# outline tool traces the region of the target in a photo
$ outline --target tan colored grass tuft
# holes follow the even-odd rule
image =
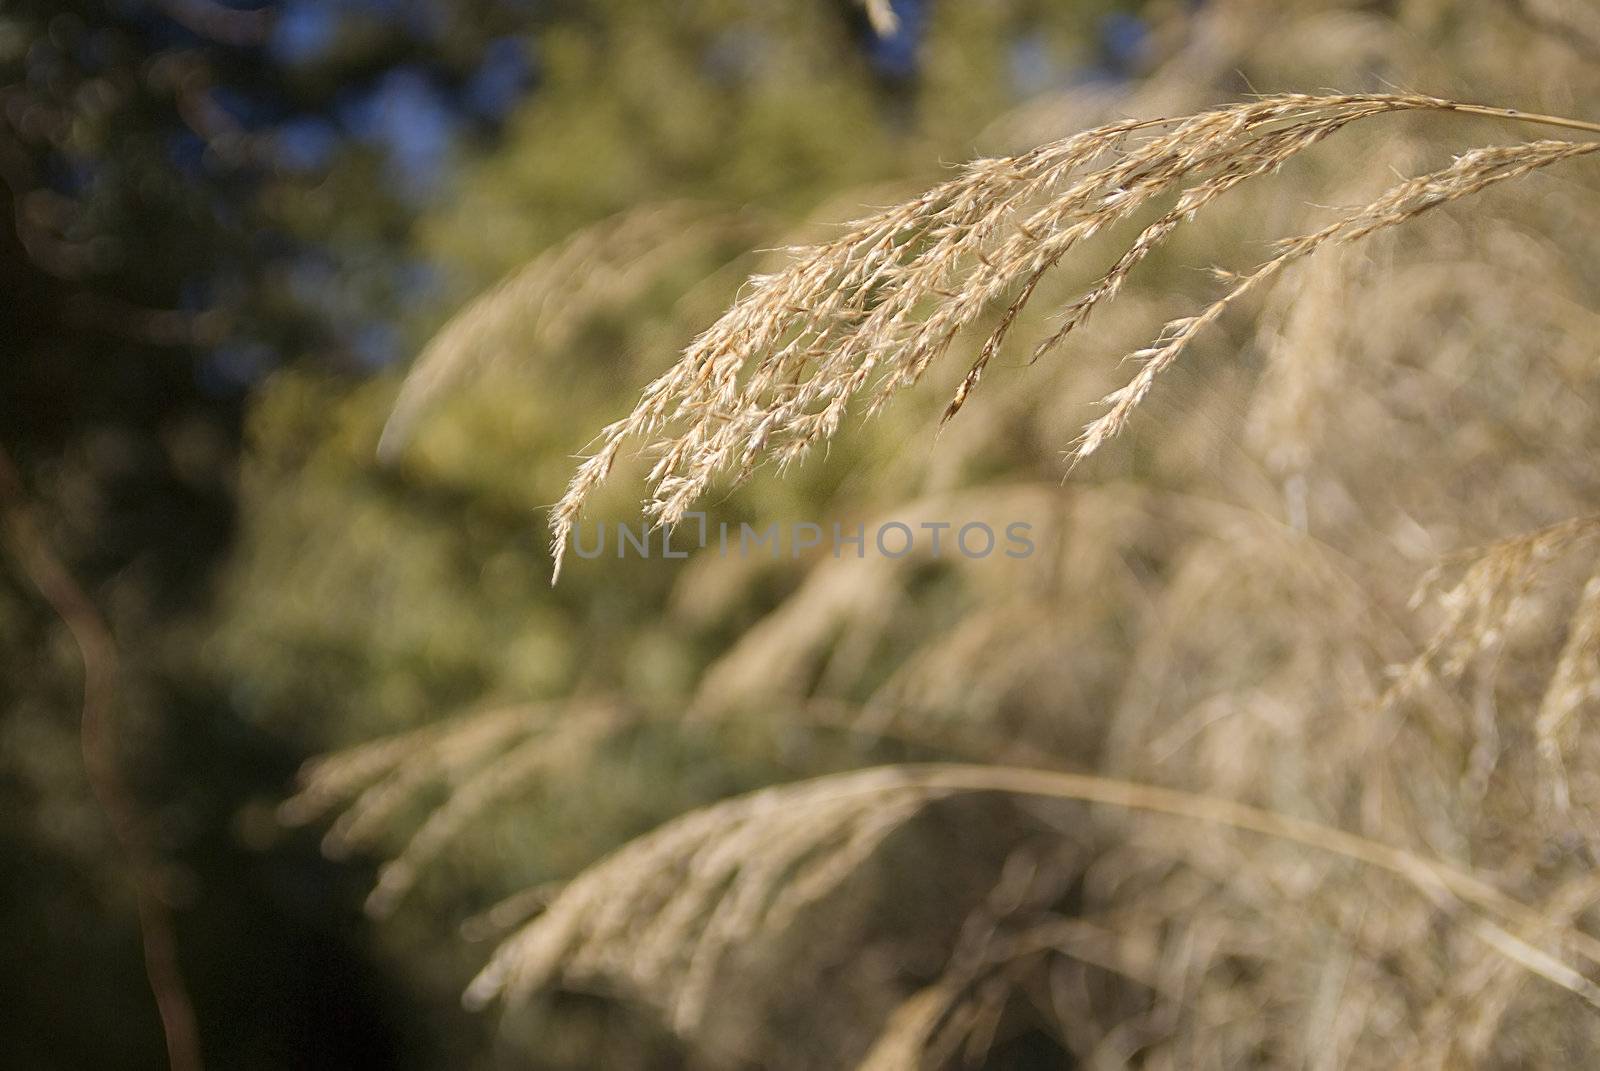
[[[779,928],[808,904],[826,895],[901,825],[934,798],[949,791],[896,768],[878,768],[762,791],[687,814],[628,844],[572,881],[541,916],[499,949],[465,994],[469,1005],[482,1005],[496,997],[519,1000],[562,979],[601,981],[665,1001],[670,1024],[688,1033],[707,1011],[706,999],[720,963],[763,928]]]
[[[1044,278],[1083,242],[1172,194],[1176,202],[1148,224],[1100,279],[1065,309],[1057,330],[1033,349],[1036,358],[1056,347],[1120,289],[1137,266],[1182,225],[1234,187],[1276,169],[1353,122],[1403,111],[1454,111],[1596,130],[1578,121],[1516,113],[1417,95],[1273,96],[1173,119],[1113,122],[1019,155],[974,161],[956,178],[858,223],[832,242],[793,251],[793,261],[780,272],[752,278],[744,296],[686,349],[679,362],[647,387],[632,413],[605,428],[550,516],[557,578],[570,532],[590,494],[610,474],[624,442],[638,438],[655,457],[647,515],[661,525],[674,525],[722,472],[741,478],[767,458],[785,467],[837,432],[851,402],[864,393],[869,414],[919,378],[962,332],[1011,295],[946,410],[946,420],[960,410]],[[1155,344],[1136,354],[1145,364],[1133,381],[1107,398],[1110,410],[1088,427],[1073,454],[1081,459],[1118,431],[1161,371],[1230,306],[1321,246],[1352,242],[1493,184],[1600,148],[1600,144],[1546,141],[1467,152],[1448,168],[1407,182],[1327,228],[1295,239],[1200,315],[1170,323]]]
[[[801,909],[827,895],[901,826],[934,800],[965,793],[997,793],[1094,803],[1241,830],[1338,856],[1397,876],[1506,960],[1600,1008],[1600,988],[1584,973],[1600,964],[1600,942],[1528,908],[1467,871],[1331,827],[1213,797],[1094,776],[999,766],[905,765],[855,771],[764,790],[690,813],[627,845],[581,874],[552,901],[547,910],[501,947],[468,989],[466,1001],[476,1007],[498,998],[516,1002],[550,986],[605,987],[662,1006],[673,1029],[692,1035],[708,1012],[707,995],[723,961],[765,933],[782,932]]]
[[[1109,411],[1088,425],[1071,452],[1073,462],[1087,457],[1122,429],[1133,409],[1146,397],[1157,376],[1171,365],[1202,331],[1216,322],[1235,303],[1277,277],[1286,268],[1323,247],[1351,244],[1379,230],[1401,225],[1434,208],[1555,163],[1600,151],[1600,143],[1544,140],[1515,146],[1478,149],[1461,155],[1447,168],[1400,183],[1366,206],[1317,231],[1282,242],[1277,255],[1235,282],[1229,292],[1197,315],[1170,321],[1152,345],[1129,356],[1143,366],[1128,384],[1103,399]]]

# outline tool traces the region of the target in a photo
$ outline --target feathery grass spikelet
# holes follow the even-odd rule
[[[673,1029],[690,1034],[708,1011],[707,998],[721,960],[765,932],[781,932],[800,909],[836,888],[897,829],[934,800],[961,793],[995,792],[1099,803],[1250,831],[1341,856],[1401,877],[1507,959],[1600,1008],[1600,986],[1544,944],[1562,945],[1591,968],[1600,964],[1600,942],[1570,928],[1551,929],[1550,921],[1469,873],[1333,828],[1223,800],[1092,776],[994,766],[932,765],[878,767],[762,790],[688,814],[625,846],[579,876],[551,902],[547,910],[501,947],[465,993],[468,1006],[481,1006],[497,998],[515,1002],[561,982],[581,986],[604,982],[662,1006]]]
[[[1230,291],[1197,315],[1170,321],[1152,345],[1129,356],[1143,365],[1134,379],[1102,400],[1110,409],[1087,426],[1070,455],[1074,462],[1084,459],[1121,430],[1134,408],[1145,398],[1158,375],[1171,365],[1195,338],[1238,301],[1281,273],[1284,269],[1325,246],[1354,243],[1379,230],[1405,223],[1425,212],[1502,182],[1568,159],[1600,151],[1600,143],[1544,140],[1514,146],[1477,149],[1461,155],[1447,168],[1400,183],[1363,208],[1322,229],[1280,243],[1280,253],[1237,281]]]
[[[559,980],[604,979],[667,1005],[669,1022],[679,1031],[690,1031],[707,1010],[705,1001],[719,961],[765,928],[781,928],[800,910],[844,880],[892,832],[943,791],[893,768],[862,771],[763,791],[692,812],[627,845],[571,882],[535,921],[501,947],[466,992],[468,1005],[482,1005],[497,997],[517,1001]]]
[[[1267,174],[1355,121],[1400,111],[1449,111],[1507,116],[1514,114],[1420,95],[1270,96],[1174,120],[1117,121],[1016,156],[974,161],[955,179],[858,223],[836,241],[794,251],[792,264],[774,274],[752,278],[748,292],[686,349],[679,362],[647,387],[632,413],[601,430],[596,451],[582,463],[550,516],[556,578],[573,527],[591,491],[610,474],[623,443],[638,437],[657,458],[647,478],[652,490],[645,514],[660,525],[674,525],[722,472],[742,478],[765,459],[787,466],[837,431],[852,400],[865,393],[869,415],[919,378],[956,338],[1010,291],[1016,290],[945,412],[945,420],[959,411],[1045,276],[1081,243],[1172,191],[1177,203],[1145,228],[1096,284],[1068,307],[1057,330],[1035,348],[1035,358],[1055,348],[1101,304],[1115,296],[1135,268],[1181,224],[1248,179]],[[1467,153],[1442,171],[1403,183],[1355,214],[1283,245],[1280,254],[1240,280],[1229,294],[1198,315],[1169,323],[1155,344],[1134,355],[1145,363],[1134,380],[1105,399],[1110,410],[1088,427],[1073,454],[1082,459],[1120,429],[1160,372],[1231,305],[1322,245],[1348,243],[1509,178],[1596,150],[1595,144],[1544,141]],[[1568,120],[1518,116],[1538,122],[1583,126]]]

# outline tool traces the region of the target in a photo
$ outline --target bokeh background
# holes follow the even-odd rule
[[[1531,819],[1542,781],[1523,762],[1555,676],[1582,680],[1581,561],[1499,635],[1383,711],[1388,668],[1427,654],[1439,617],[1407,606],[1414,583],[1444,555],[1594,510],[1595,169],[1581,162],[1375,248],[1308,269],[1200,349],[1129,438],[1063,484],[1062,451],[1117,374],[1113,358],[1213,291],[1201,267],[1251,265],[1279,238],[1468,146],[1540,135],[1477,119],[1388,119],[1233,199],[1155,258],[1088,341],[1045,366],[1004,360],[937,442],[936,419],[964,362],[783,478],[767,471],[708,507],[732,523],[909,516],[1030,520],[1043,535],[1040,561],[831,569],[828,559],[575,562],[551,590],[545,517],[583,449],[780,248],[919,191],[971,156],[1018,151],[1114,117],[1184,112],[1257,92],[1408,89],[1600,119],[1600,27],[1587,3],[1391,0],[1347,3],[1147,0],[893,0],[888,9],[839,0],[8,0],[0,10],[0,419],[10,532],[0,572],[0,1066],[149,1069],[168,1058],[141,951],[137,889],[164,903],[204,1056],[213,1068],[854,1067],[902,1003],[965,962],[975,1009],[927,1066],[1423,1066],[1578,1066],[1596,1037],[1591,1008],[1496,959],[1401,885],[1251,841],[985,797],[920,818],[815,926],[811,949],[753,954],[699,1018],[673,1018],[643,985],[572,983],[538,1005],[466,1010],[460,995],[495,945],[556,884],[671,817],[749,789],[882,762],[954,758],[1116,773],[1246,800],[1501,873],[1527,898],[1582,923],[1592,828],[1582,811]],[[130,825],[119,835],[85,769],[82,660],[50,562],[112,678],[106,730]],[[382,461],[376,447],[411,362],[463,307],[505,278],[516,280],[451,336],[466,357],[411,411]],[[1019,917],[1082,921],[1009,958],[968,947],[979,914],[999,933]],[[594,503],[596,519],[636,522],[642,467],[633,464]],[[1042,336],[1052,301],[1095,273],[1070,267],[1017,332]],[[306,760],[330,753],[370,765],[310,767],[327,781],[286,808]]]

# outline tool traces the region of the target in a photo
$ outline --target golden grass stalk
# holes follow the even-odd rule
[[[632,842],[572,880],[540,917],[503,945],[467,990],[466,1003],[481,1006],[498,995],[514,1000],[540,989],[559,976],[624,979],[670,997],[667,1010],[673,1027],[686,1032],[701,1020],[719,962],[762,928],[779,927],[846,879],[888,836],[946,789],[919,783],[914,774],[891,767],[866,770],[763,790],[684,815]]]
[[[1464,869],[1315,822],[1215,797],[1090,775],[1002,766],[933,764],[878,767],[758,791],[690,813],[625,846],[576,878],[541,915],[501,946],[464,995],[471,1007],[499,998],[515,1001],[561,981],[580,984],[605,980],[666,1003],[671,1025],[686,1033],[701,1021],[718,963],[764,930],[784,927],[800,909],[834,889],[894,831],[932,801],[956,794],[990,792],[1102,804],[1251,832],[1345,858],[1399,877],[1509,961],[1600,1008],[1600,988],[1562,954],[1600,966],[1600,942],[1568,925],[1553,922]]]
[[[1229,292],[1197,315],[1170,321],[1152,345],[1129,356],[1143,365],[1129,384],[1102,399],[1109,411],[1088,425],[1070,454],[1074,463],[1088,456],[1122,429],[1133,409],[1145,398],[1158,375],[1172,364],[1203,330],[1215,323],[1236,302],[1277,277],[1285,268],[1324,247],[1354,243],[1381,229],[1400,225],[1430,210],[1502,182],[1567,159],[1600,151],[1600,143],[1545,140],[1515,146],[1478,149],[1461,155],[1447,168],[1400,183],[1366,206],[1317,231],[1281,242],[1278,254],[1235,282]]]
[[[1058,329],[1035,350],[1036,357],[1054,348],[1121,289],[1135,268],[1179,227],[1231,189],[1282,165],[1355,121],[1403,111],[1460,112],[1590,130],[1600,126],[1408,94],[1276,95],[1178,118],[1110,123],[1015,156],[974,161],[952,180],[857,223],[835,241],[793,250],[793,261],[780,272],[751,278],[748,292],[686,349],[679,362],[647,387],[632,413],[605,428],[550,515],[556,578],[572,529],[589,495],[608,476],[624,443],[637,437],[655,457],[647,515],[661,525],[673,525],[724,471],[740,479],[766,458],[787,466],[837,431],[851,402],[865,392],[869,414],[919,379],[960,333],[1012,294],[944,415],[958,412],[1040,284],[1079,244],[1173,193],[1175,204],[1145,227],[1100,280],[1067,307]],[[1199,315],[1170,323],[1154,345],[1137,354],[1145,364],[1133,381],[1107,398],[1110,410],[1089,426],[1073,454],[1081,459],[1118,431],[1162,370],[1231,305],[1319,247],[1349,243],[1502,181],[1600,148],[1598,143],[1543,141],[1468,152],[1448,168],[1400,184],[1375,201],[1322,230],[1288,241],[1276,257],[1238,281],[1231,292]]]

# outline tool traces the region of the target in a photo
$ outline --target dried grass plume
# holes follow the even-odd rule
[[[960,410],[1043,279],[1081,243],[1171,195],[1175,202],[1144,228],[1103,276],[1061,312],[1058,327],[1032,351],[1035,360],[1057,348],[1099,305],[1115,297],[1136,267],[1180,227],[1237,185],[1271,172],[1354,122],[1399,112],[1456,112],[1595,131],[1600,125],[1409,94],[1275,95],[1172,119],[1113,122],[1015,156],[973,161],[954,178],[913,199],[857,222],[836,240],[794,251],[784,270],[752,278],[743,297],[685,350],[679,362],[647,387],[632,413],[605,428],[550,515],[556,578],[574,525],[589,495],[609,475],[624,443],[637,438],[654,458],[646,515],[661,525],[675,524],[723,472],[742,478],[764,459],[786,466],[837,432],[851,403],[864,394],[869,415],[919,378],[959,335],[996,307],[1001,311],[945,412],[946,421]],[[1347,244],[1498,183],[1600,149],[1598,142],[1539,141],[1470,151],[1445,168],[1404,182],[1320,230],[1286,241],[1274,257],[1234,282],[1227,294],[1195,316],[1170,322],[1152,345],[1132,355],[1142,363],[1133,380],[1104,399],[1109,410],[1089,425],[1070,453],[1074,460],[1087,456],[1120,430],[1160,373],[1233,304],[1323,246]]]

